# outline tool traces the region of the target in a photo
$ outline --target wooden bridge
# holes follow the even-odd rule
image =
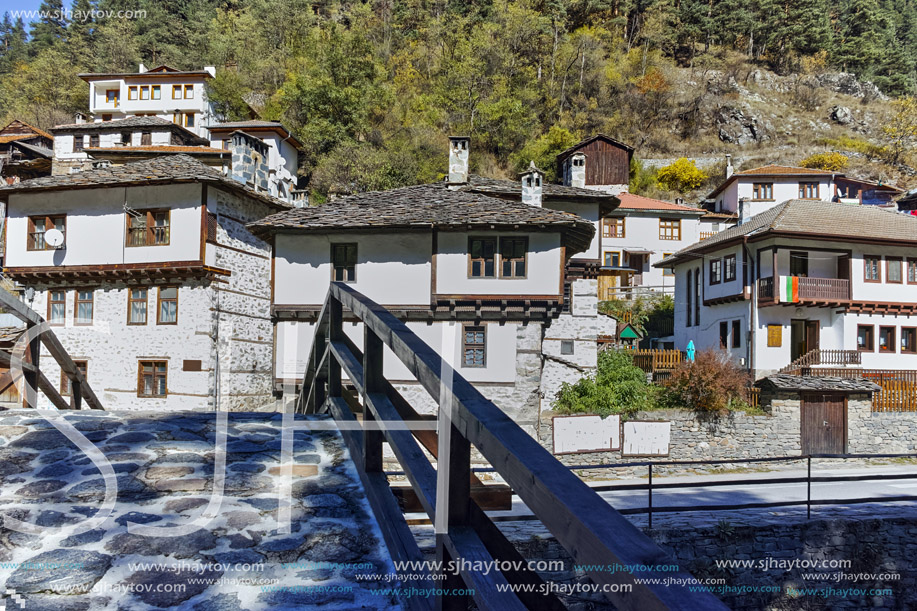
[[[673,565],[674,560],[571,472],[458,373],[443,365],[443,359],[390,312],[344,284],[333,282],[322,309],[296,410],[308,413],[330,413],[342,430],[394,561],[420,561],[424,560],[383,471],[383,443],[388,443],[426,513],[435,525],[437,560],[458,562],[459,575],[423,573],[411,586],[474,589],[473,602],[481,610],[565,609],[558,597],[540,592],[541,576],[527,568],[483,572],[472,567],[490,561],[507,561],[525,567],[523,558],[472,496],[471,446],[476,448],[562,545],[619,610],[685,609],[714,610],[727,608],[710,593],[691,591],[688,585],[662,585],[666,578],[683,583],[694,581],[687,572],[604,570],[609,565]],[[440,407],[438,417],[421,416],[382,374],[385,346],[399,359]],[[403,600],[407,609],[468,609],[467,596],[412,596]],[[345,335],[342,324],[345,310],[364,325],[364,351]],[[356,393],[344,389],[344,375]],[[637,581],[659,579],[653,586]],[[437,459],[434,467],[424,449]]]

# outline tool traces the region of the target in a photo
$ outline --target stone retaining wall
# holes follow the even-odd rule
[[[656,410],[638,413],[632,420],[669,420],[672,424],[669,456],[658,460],[720,460],[793,456],[801,453],[799,399],[797,393],[781,392],[766,397],[765,415],[750,415],[744,412],[730,412],[725,415],[702,415],[686,410]],[[848,453],[904,453],[917,451],[917,412],[873,412],[870,397],[866,394],[851,394],[848,399]],[[594,465],[611,463],[644,461],[648,459],[623,457],[620,451],[558,455],[558,460],[569,465]],[[553,434],[552,419],[557,413],[546,410],[540,414],[538,440],[549,451],[553,451]],[[608,470],[595,470],[584,475],[612,475]],[[616,475],[625,475],[621,470],[615,470]]]

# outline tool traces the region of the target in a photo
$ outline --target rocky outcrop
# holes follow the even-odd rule
[[[741,145],[764,142],[769,139],[769,134],[773,128],[769,122],[753,113],[750,109],[733,106],[723,106],[715,110],[713,115],[714,123],[719,139],[727,143]]]

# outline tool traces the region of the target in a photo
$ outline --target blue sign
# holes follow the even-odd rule
[[[687,359],[692,362],[695,360],[695,355],[696,349],[693,340],[690,340],[687,347],[686,351],[687,355]]]

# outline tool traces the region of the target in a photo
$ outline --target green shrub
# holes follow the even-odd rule
[[[553,410],[563,414],[591,413],[606,416],[611,414],[632,415],[638,411],[655,407],[656,388],[646,382],[646,374],[633,364],[633,356],[625,351],[604,351],[599,354],[597,372],[585,377],[572,384],[568,383],[563,384],[553,404]]]

